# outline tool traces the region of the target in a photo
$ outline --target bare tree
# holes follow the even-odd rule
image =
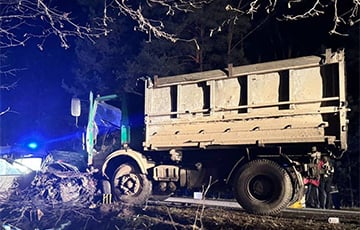
[[[182,40],[178,35],[171,33],[166,32],[165,26],[162,20],[158,18],[151,18],[151,15],[147,15],[144,9],[149,8],[156,8],[160,10],[162,9],[164,13],[164,16],[172,16],[178,12],[191,12],[204,6],[204,4],[210,4],[213,0],[181,0],[177,1],[169,0],[153,0],[139,1],[115,0],[110,2],[110,4],[107,4],[107,0],[104,0],[105,4],[104,11],[104,25],[107,21],[111,21],[111,17],[107,15],[108,10],[115,10],[124,15],[128,16],[132,19],[137,22],[137,26],[133,29],[143,32],[148,33],[150,42],[152,35],[158,38],[163,38],[174,42]]]
[[[51,5],[51,1],[39,0],[0,0],[0,90],[9,90],[17,86],[17,80],[10,81],[4,80],[10,76],[15,76],[16,72],[22,70],[18,67],[8,66],[5,64],[6,56],[4,50],[12,47],[21,46],[25,46],[27,42],[32,39],[36,41],[39,49],[42,50],[45,42],[50,36],[56,36],[59,40],[59,44],[65,49],[69,47],[69,37],[77,37],[86,38],[94,41],[98,36],[106,35],[109,31],[103,25],[101,20],[95,20],[84,25],[81,25],[73,19],[71,12],[62,11]],[[11,110],[10,108],[4,109],[0,108],[0,116]]]
[[[202,7],[206,4],[211,4],[213,0],[145,0],[134,1],[122,0],[103,0],[103,14],[93,21],[85,25],[81,25],[72,18],[72,13],[59,10],[49,2],[42,0],[0,0],[0,49],[16,46],[23,46],[29,39],[34,38],[39,39],[38,47],[42,50],[44,42],[48,37],[53,35],[59,38],[61,46],[65,48],[69,48],[69,43],[68,38],[72,36],[87,38],[91,40],[110,32],[107,28],[108,24],[113,22],[113,12],[127,16],[137,22],[137,26],[133,29],[147,33],[150,40],[152,35],[158,38],[164,38],[174,42],[181,40],[178,35],[166,32],[165,26],[160,18],[153,18],[143,9],[152,8],[162,11],[165,16],[172,16],[178,12],[191,12]],[[327,13],[333,14],[333,26],[330,34],[347,35],[337,31],[343,25],[352,26],[360,22],[359,13],[360,0],[343,0],[341,7],[338,0],[288,0],[284,1],[272,0],[265,1],[255,0],[240,0],[238,1],[231,1],[235,7],[230,4],[224,10],[231,11],[235,11],[240,14],[246,14],[252,17],[262,10],[268,13],[278,12],[278,20],[298,20],[313,17],[317,17]],[[236,17],[232,16],[235,21]]]
[[[172,33],[168,33],[161,18],[152,18],[151,11],[144,10],[150,8],[159,10],[166,16],[170,17],[179,12],[191,12],[213,2],[212,0],[140,0],[136,1],[120,0],[103,0],[103,15],[101,15],[85,25],[80,25],[77,21],[73,19],[74,15],[70,12],[60,10],[55,6],[56,2],[41,0],[0,0],[0,49],[16,46],[24,46],[28,40],[34,38],[39,40],[38,47],[43,50],[43,44],[49,36],[58,36],[61,46],[65,48],[69,47],[69,37],[74,36],[93,40],[102,35],[106,35],[110,32],[107,28],[108,24],[113,22],[115,14],[127,16],[137,22],[137,26],[133,29],[147,33],[150,41],[152,35],[158,38],[164,38],[174,42],[181,40],[180,36]],[[245,14],[253,17],[261,11],[263,11],[269,14],[276,12],[279,20],[298,20],[312,17],[316,17],[326,14],[333,14],[333,26],[330,34],[347,35],[337,31],[343,25],[352,26],[360,22],[359,13],[360,0],[343,0],[340,7],[338,0],[288,0],[284,1],[272,0],[265,1],[255,0],[240,0],[238,1],[229,1],[229,5],[224,10],[237,12],[239,14]],[[231,14],[232,20],[238,20]]]
[[[230,4],[223,10],[234,11],[242,15],[246,14],[252,18],[261,11],[265,11],[268,15],[276,11],[279,20],[299,20],[313,17],[317,17],[326,14],[333,14],[333,27],[329,33],[331,34],[348,35],[337,31],[341,26],[353,26],[360,22],[359,12],[360,0],[345,0],[341,1],[341,7],[338,0],[288,0],[284,1],[272,0],[265,1],[261,0],[240,0],[236,1],[231,1],[235,7]],[[188,1],[182,0],[178,1],[168,0],[154,0],[140,1],[114,0],[108,5],[105,0],[104,15],[104,24],[111,19],[107,15],[107,11],[111,8],[116,9],[121,13],[130,17],[138,23],[137,29],[159,38],[164,38],[175,42],[179,40],[178,36],[174,34],[170,34],[164,31],[164,25],[160,19],[153,19],[144,13],[144,7],[159,8],[161,7],[166,8],[165,14],[171,16],[178,12],[190,12],[204,6],[204,4],[211,4],[213,0],[192,0]],[[231,16],[235,22],[238,18]]]
[[[104,0],[103,16],[101,15],[85,25],[81,25],[73,19],[74,15],[70,12],[60,10],[49,2],[44,0],[0,0],[0,49],[8,48],[16,46],[23,46],[31,39],[37,39],[39,49],[43,49],[44,43],[48,37],[55,36],[59,38],[61,46],[65,48],[69,48],[69,37],[75,37],[87,38],[93,40],[102,35],[106,35],[110,32],[107,28],[108,24],[114,22],[113,14],[109,13],[117,10],[117,14],[121,14],[129,17],[139,24],[135,29],[149,34],[149,36],[153,35],[158,38],[163,38],[168,39],[174,42],[178,40],[175,35],[166,32],[162,21],[158,19],[153,19],[143,14],[143,7],[148,7],[167,8],[165,14],[171,16],[177,11],[188,12],[201,6],[210,0],[173,1],[163,0],[157,0],[139,1],[135,2],[123,0]]]
[[[2,49],[17,46],[24,46],[26,42],[33,38],[38,40],[38,47],[42,51],[44,43],[49,36],[56,36],[59,38],[61,46],[65,48],[69,48],[69,43],[68,38],[73,36],[92,39],[105,34],[108,32],[104,26],[90,26],[90,23],[86,25],[80,25],[72,19],[71,12],[67,12],[59,10],[55,7],[51,7],[49,2],[47,3],[43,0],[0,0],[0,49]]]
[[[343,36],[348,36],[348,33],[339,32],[341,27],[348,26],[353,26],[360,22],[360,16],[359,14],[360,0],[343,0],[340,6],[340,1],[336,0],[289,0],[283,1],[273,0],[263,1],[255,0],[245,1],[239,0],[240,5],[234,7],[229,4],[225,9],[229,11],[234,11],[241,15],[247,14],[251,16],[251,18],[260,11],[264,11],[268,14],[276,13],[278,20],[298,20],[322,16],[325,14],[332,14],[333,22],[333,28],[328,32],[331,34],[335,34]]]
[[[6,56],[4,53],[0,53],[0,91],[3,90],[10,90],[16,87],[17,83],[17,81],[15,80],[8,81],[4,80],[2,82],[2,79],[10,77],[11,78],[15,76],[17,71],[19,71],[19,69],[15,69],[10,67],[3,63],[6,58]],[[0,116],[10,111],[10,107],[5,108],[7,109],[0,108]],[[0,98],[1,100],[1,96]]]

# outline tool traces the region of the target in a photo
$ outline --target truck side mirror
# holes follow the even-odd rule
[[[79,117],[81,113],[81,103],[79,98],[72,98],[71,103],[71,115],[75,117]]]

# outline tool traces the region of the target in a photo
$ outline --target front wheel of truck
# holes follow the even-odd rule
[[[279,212],[288,205],[291,200],[293,192],[293,188],[290,177],[285,169],[275,162],[267,159],[259,159],[250,162],[241,167],[237,173],[233,185],[234,195],[239,204],[248,212],[256,214],[268,215],[275,214]]]
[[[146,175],[140,173],[139,169],[133,165],[129,164],[122,164],[116,169],[112,179],[112,189],[115,199],[122,202],[132,204],[144,204],[151,194],[152,186],[151,182],[147,179]]]

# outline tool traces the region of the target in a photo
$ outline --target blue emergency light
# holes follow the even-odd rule
[[[31,142],[27,144],[27,147],[33,150],[34,150],[38,148],[38,144],[35,142]]]

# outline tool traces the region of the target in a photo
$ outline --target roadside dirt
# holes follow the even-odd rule
[[[219,229],[261,229],[284,229],[288,230],[293,229],[320,229],[349,230],[360,229],[360,212],[342,214],[336,213],[340,223],[334,224],[328,223],[328,217],[335,217],[332,213],[318,214],[303,212],[285,212],[272,216],[263,216],[251,215],[239,210],[198,205],[180,205],[174,206],[153,202],[143,206],[130,206],[119,203],[102,204],[102,194],[97,188],[97,182],[91,174],[82,173],[63,163],[51,164],[47,170],[25,178],[18,178],[12,189],[7,193],[0,194],[0,230],[45,230],[83,229],[88,230],[117,229],[173,229],[177,230],[204,229],[214,230]],[[21,184],[27,184],[24,188]]]
[[[118,204],[98,205],[90,208],[65,206],[49,207],[31,207],[26,205],[21,208],[15,208],[10,204],[4,204],[0,206],[0,225],[5,229],[82,229],[92,229],[96,230],[107,229],[212,229],[288,229],[332,229],[337,230],[350,229],[348,230],[360,229],[360,215],[338,215],[340,223],[334,224],[328,223],[328,217],[334,215],[319,215],[300,213],[301,214],[285,212],[275,216],[263,216],[251,215],[239,210],[198,206],[177,206],[151,205],[137,207]]]

